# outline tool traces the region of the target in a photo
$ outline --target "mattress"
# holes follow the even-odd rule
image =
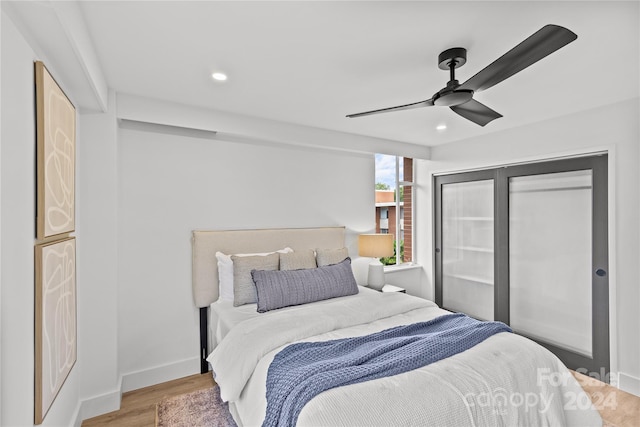
[[[209,316],[209,347],[211,352],[233,328],[247,319],[264,317],[264,313],[257,312],[257,304],[247,304],[235,307],[231,301],[218,300],[210,305]],[[331,304],[336,300],[349,297],[343,297],[330,300],[319,301],[312,304],[317,306]],[[368,288],[363,287],[359,287],[360,292],[378,294],[378,292]],[[295,307],[289,307],[278,310],[279,312],[294,311],[299,310],[300,306]],[[306,304],[304,307],[310,306],[311,304]]]
[[[555,355],[529,339],[510,333],[499,333],[466,351],[415,370],[398,375],[332,389],[319,394],[304,407],[298,419],[298,425],[431,425],[442,426],[479,425],[533,425],[600,426],[603,421],[571,374]],[[301,341],[321,341],[368,334],[396,326],[429,320],[448,313],[430,301],[399,293],[381,293],[361,287],[359,294],[259,314],[249,305],[235,308],[230,304],[220,304],[215,310],[216,347],[207,360],[211,363],[223,400],[227,401],[238,425],[261,425],[266,409],[266,379],[269,365],[277,353],[288,344]]]
[[[246,320],[261,315],[256,311],[257,304],[248,304],[237,307],[232,306],[234,302],[218,300],[210,305],[209,316],[209,349],[213,350],[217,345],[229,332],[235,326]]]

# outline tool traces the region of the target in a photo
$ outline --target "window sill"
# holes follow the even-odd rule
[[[413,263],[405,263],[403,264],[387,266],[384,266],[384,272],[386,273],[390,273],[409,270],[416,269],[421,269],[422,267],[421,265]]]

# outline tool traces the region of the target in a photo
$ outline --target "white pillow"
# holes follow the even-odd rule
[[[219,281],[219,300],[224,301],[234,301],[234,275],[233,262],[231,258],[232,255],[240,257],[251,256],[263,256],[272,254],[273,252],[263,253],[235,254],[225,254],[218,251],[216,255],[218,267]],[[276,252],[281,253],[289,253],[294,251],[291,248],[287,247]]]

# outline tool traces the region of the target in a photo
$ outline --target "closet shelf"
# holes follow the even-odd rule
[[[451,217],[450,219],[458,220],[463,221],[493,221],[494,219],[493,217],[475,216],[461,216],[459,217]]]
[[[492,286],[494,285],[493,280],[485,277],[469,275],[457,274],[444,274],[445,277],[449,277],[463,280],[478,283],[487,285]]]
[[[469,251],[477,252],[490,253],[494,253],[494,251],[492,248],[488,248],[476,246],[454,246],[450,247],[446,247],[444,248],[445,250],[449,249],[453,249]]]

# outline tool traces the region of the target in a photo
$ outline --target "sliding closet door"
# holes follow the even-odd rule
[[[526,164],[434,177],[435,208],[435,277],[436,303],[448,310],[461,312],[483,320],[500,320],[510,325],[515,332],[533,339],[553,352],[570,368],[596,373],[605,381],[609,368],[608,236],[607,155]]]
[[[500,182],[506,182],[508,190],[508,203],[499,207],[508,218],[508,234],[507,249],[500,253],[499,264],[508,280],[509,324],[515,332],[530,337],[551,350],[573,369],[583,368],[601,374],[609,371],[608,312],[608,293],[606,156],[600,156],[509,167],[498,171]]]
[[[440,243],[436,248],[436,255],[439,261],[436,268],[437,284],[436,293],[442,307],[452,311],[463,312],[478,319],[487,320],[494,320],[494,184],[493,173],[477,172],[438,177],[437,194],[436,199],[441,201],[437,210],[437,222],[442,225],[436,229],[437,239]]]

